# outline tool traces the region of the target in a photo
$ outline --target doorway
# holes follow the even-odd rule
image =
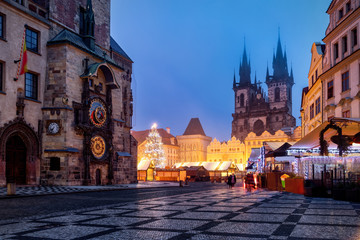
[[[25,144],[22,139],[18,136],[12,136],[10,137],[9,137],[6,143],[6,179],[7,183],[26,184],[26,154],[27,150]]]
[[[96,185],[101,185],[101,171],[102,170],[98,169],[96,171]]]

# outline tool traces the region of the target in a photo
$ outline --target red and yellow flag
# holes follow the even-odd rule
[[[22,55],[21,62],[20,75],[25,74],[23,73],[27,72],[27,56],[26,41],[24,41],[23,46],[23,50],[22,48],[23,53]]]

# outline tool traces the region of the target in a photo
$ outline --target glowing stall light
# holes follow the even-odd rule
[[[254,178],[255,188],[257,188],[257,177],[255,175]]]

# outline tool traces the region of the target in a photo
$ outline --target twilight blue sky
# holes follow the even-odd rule
[[[155,121],[161,128],[170,127],[173,135],[182,135],[192,117],[199,117],[206,135],[223,141],[230,139],[232,116],[234,110],[234,93],[232,89],[234,70],[238,81],[239,62],[243,52],[245,38],[246,52],[250,54],[252,82],[256,73],[257,79],[264,82],[267,64],[272,75],[272,54],[277,44],[279,27],[282,46],[286,48],[289,70],[292,64],[295,83],[293,87],[293,113],[299,126],[301,94],[302,88],[306,86],[311,54],[310,52],[312,43],[322,41],[329,20],[326,11],[331,1],[327,0],[179,0],[111,0],[111,34],[133,61],[133,81],[134,107],[133,130],[148,130]],[[263,83],[263,88],[267,89]]]

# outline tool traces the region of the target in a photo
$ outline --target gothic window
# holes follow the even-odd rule
[[[275,101],[278,102],[280,101],[280,88],[276,87],[275,90]]]
[[[38,84],[38,76],[32,73],[25,73],[25,97],[32,99],[37,100]]]
[[[39,52],[39,46],[38,48],[39,42],[39,32],[38,32],[27,27],[26,30],[26,48],[34,52]]]
[[[342,75],[342,92],[349,90],[349,71],[348,71],[344,73]]]
[[[332,98],[334,96],[333,92],[334,92],[333,84],[333,80],[332,80],[327,83],[327,87],[328,99]]]
[[[240,106],[243,107],[244,105],[244,94],[241,94],[240,97]]]
[[[258,120],[254,123],[253,132],[258,136],[262,135],[261,134],[264,130],[264,124],[260,119]]]

